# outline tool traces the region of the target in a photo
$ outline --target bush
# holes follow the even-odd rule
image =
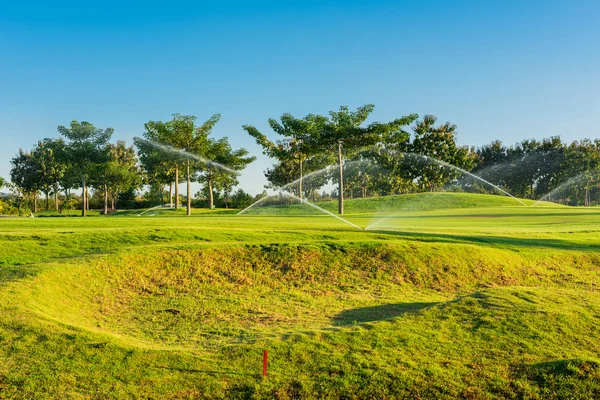
[[[19,215],[18,209],[12,205],[2,200],[0,200],[0,215]]]

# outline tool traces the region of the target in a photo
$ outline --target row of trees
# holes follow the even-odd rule
[[[178,184],[181,180],[181,171],[184,171],[187,184],[187,214],[191,215],[191,182],[196,181],[203,184],[203,192],[207,196],[209,209],[214,207],[214,191],[230,193],[238,183],[237,172],[242,170],[256,158],[248,155],[248,151],[242,148],[234,150],[226,137],[218,139],[211,138],[210,134],[213,128],[220,119],[220,115],[216,114],[200,125],[196,125],[196,117],[174,114],[172,119],[166,122],[158,121],[150,121],[146,123],[143,138],[134,138],[135,143],[139,150],[141,164],[146,172],[147,182],[156,192],[161,192],[164,185],[170,185],[169,203],[173,203],[171,192],[174,184],[175,190],[175,207],[179,208],[179,193]]]
[[[69,127],[59,126],[58,130],[63,137],[55,139],[44,139],[38,142],[35,148],[30,151],[19,150],[18,154],[11,160],[11,187],[20,207],[23,201],[28,198],[32,200],[34,213],[37,211],[37,197],[42,192],[46,199],[46,209],[49,209],[49,196],[54,195],[54,208],[60,210],[59,193],[64,191],[66,202],[70,201],[72,189],[82,188],[81,200],[82,215],[86,215],[90,188],[102,192],[104,199],[104,213],[108,212],[109,200],[112,200],[113,207],[118,194],[132,187],[139,187],[142,183],[141,174],[138,166],[136,153],[133,147],[128,147],[121,141],[110,143],[113,132],[111,128],[102,130],[87,122],[80,123],[73,121]]]
[[[292,189],[302,198],[313,195],[331,179],[337,185],[338,213],[344,214],[344,195],[353,195],[355,188],[359,187],[365,198],[369,188],[378,187],[377,194],[389,194],[406,191],[413,186],[432,190],[456,177],[456,171],[433,163],[428,159],[413,158],[409,163],[405,154],[426,155],[440,161],[469,169],[476,165],[470,149],[456,145],[455,126],[448,123],[435,127],[436,117],[427,116],[419,122],[417,113],[403,116],[389,122],[375,122],[365,126],[365,122],[374,109],[374,105],[365,105],[353,111],[344,106],[326,116],[310,114],[302,119],[285,113],[279,121],[269,118],[269,126],[282,138],[274,142],[252,125],[245,125],[244,129],[263,147],[265,153],[279,162],[265,173],[271,187],[281,188],[296,180],[298,186]],[[334,173],[312,176],[306,185],[304,175],[324,168],[335,161],[337,168],[328,170]],[[413,140],[408,129],[413,122]]]
[[[269,119],[269,126],[280,139],[273,141],[252,125],[242,126],[262,147],[264,154],[276,159],[276,164],[265,171],[270,188],[286,188],[301,199],[326,195],[322,189],[331,182],[337,187],[331,194],[338,198],[338,212],[343,214],[345,197],[382,195],[441,190],[489,191],[489,187],[464,172],[469,171],[519,197],[537,199],[550,192],[549,199],[571,204],[590,205],[600,190],[600,140],[586,140],[566,144],[557,136],[542,141],[526,140],[508,147],[497,141],[477,149],[457,145],[456,125],[448,123],[438,125],[435,116],[410,114],[391,121],[365,124],[375,106],[365,105],[353,111],[345,106],[326,115],[310,114],[302,118],[284,113],[279,120]],[[72,188],[81,188],[81,215],[87,214],[89,188],[102,195],[105,214],[121,193],[132,193],[146,184],[149,189],[147,197],[162,202],[168,185],[168,202],[179,208],[180,202],[179,183],[187,183],[186,203],[187,215],[191,213],[191,182],[202,183],[201,195],[206,198],[209,207],[213,209],[215,193],[239,206],[254,198],[242,191],[232,191],[238,183],[238,172],[255,160],[245,149],[233,149],[227,138],[212,138],[211,131],[221,118],[218,113],[199,125],[195,117],[175,114],[167,121],[148,121],[143,136],[134,139],[137,150],[121,142],[111,143],[113,129],[100,129],[89,123],[73,121],[69,127],[59,126],[60,138],[40,140],[34,149],[28,152],[22,150],[12,159],[11,186],[18,199],[31,198],[35,212],[39,193],[44,193],[47,207],[53,194],[55,208],[59,209],[59,191],[65,192],[65,201],[70,202]]]
[[[505,146],[499,141],[477,148],[457,145],[456,125],[448,123],[437,125],[435,116],[426,115],[421,119],[414,113],[386,123],[377,122],[366,125],[365,121],[373,110],[373,105],[365,105],[354,111],[342,107],[326,116],[310,114],[301,119],[285,113],[279,120],[269,118],[269,125],[281,140],[273,141],[253,126],[245,124],[244,128],[263,148],[263,152],[278,162],[264,173],[271,188],[284,188],[293,192],[300,198],[318,197],[319,192],[328,182],[337,185],[338,211],[342,215],[344,197],[396,194],[421,191],[454,190],[478,192],[493,192],[492,187],[466,173],[471,172],[513,194],[525,198],[538,199],[551,191],[556,200],[571,204],[590,205],[600,186],[600,141],[585,140],[566,144],[557,136],[540,141],[526,140],[513,146]]]
[[[478,163],[473,172],[482,177],[498,184],[505,188],[515,195],[525,198],[550,200],[567,204],[590,206],[593,198],[597,198],[600,191],[600,139],[593,140],[586,139],[565,144],[558,136],[539,141],[535,140],[525,140],[515,145],[507,146],[498,141],[477,149],[476,154]]]
[[[179,185],[182,181],[181,171],[184,171],[187,188],[187,214],[191,215],[191,182],[203,183],[203,191],[209,199],[209,207],[213,209],[213,192],[231,193],[238,182],[236,172],[243,169],[254,160],[245,149],[233,150],[227,138],[216,139],[209,136],[220,115],[216,114],[198,126],[195,117],[176,114],[168,122],[150,121],[146,123],[143,138],[134,138],[137,150],[121,141],[111,143],[113,128],[100,129],[88,122],[72,121],[69,127],[59,126],[58,130],[62,138],[40,140],[32,151],[19,150],[18,154],[11,160],[11,188],[19,209],[25,200],[31,199],[33,213],[38,211],[37,200],[40,193],[44,193],[48,210],[50,196],[54,196],[54,208],[61,211],[59,193],[63,191],[65,202],[70,203],[72,189],[81,188],[81,212],[84,217],[89,207],[89,190],[103,194],[103,212],[108,214],[110,202],[114,211],[117,198],[124,193],[131,193],[145,185],[162,200],[165,185],[169,186],[169,202],[178,208],[180,204]],[[175,201],[171,192],[175,187]]]

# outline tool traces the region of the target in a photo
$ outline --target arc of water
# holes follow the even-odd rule
[[[284,185],[279,189],[282,190],[286,190],[292,187],[293,187],[297,186],[300,180],[300,179],[305,180],[307,180],[316,175],[322,174],[325,173],[329,173],[333,170],[337,169],[339,165],[330,165],[320,170],[311,172],[304,175],[303,176],[303,177]]]
[[[153,210],[160,208],[174,208],[174,207],[173,203],[170,203],[166,205],[161,205],[153,207],[144,211],[137,215],[137,216],[141,216]]]
[[[256,205],[260,204],[268,198],[273,197],[269,195],[267,196],[266,196],[253,203],[238,213],[237,215],[240,215],[244,213],[248,210]]]
[[[505,190],[490,182],[480,177],[461,168],[448,163],[425,155],[421,155],[414,153],[403,153],[406,155],[420,156],[421,157],[447,167],[452,168],[472,177],[491,186],[497,190],[510,197],[514,199],[523,205],[527,207],[528,205],[524,202],[518,198],[514,196]]]
[[[301,199],[297,196],[291,193],[289,193],[283,192],[285,193],[290,197],[294,199],[303,201],[305,205],[306,204],[318,210],[327,214],[328,215],[338,219],[343,222],[360,230],[364,229],[355,224],[335,214],[316,205],[305,199],[303,200]]]
[[[360,230],[364,229],[355,224],[329,211],[318,206],[311,202],[306,199],[302,199],[292,193],[287,192],[283,191],[279,191],[278,195],[284,196],[292,199],[299,200],[303,203],[322,212],[339,220],[351,226]],[[238,213],[237,215],[240,215],[244,213],[249,209],[255,206],[264,201],[268,198],[273,197],[273,195],[269,196],[266,196],[247,207]]]
[[[550,197],[553,193],[558,192],[566,187],[573,184],[577,182],[586,176],[587,172],[583,172],[567,180],[551,191],[538,199],[537,201],[532,204],[532,206],[536,206],[539,203]]]
[[[176,154],[184,158],[193,159],[200,162],[208,165],[213,166],[226,172],[232,174],[238,174],[238,172],[224,165],[217,162],[201,156],[187,152],[181,149],[176,148],[172,146],[152,141],[137,137],[133,137],[135,141],[144,143],[153,147],[160,150],[170,154]]]
[[[529,206],[526,203],[511,194],[505,190],[490,182],[484,179],[461,168],[440,160],[424,155],[413,153],[401,153],[402,155],[407,156],[421,157],[422,158],[436,163],[445,167],[452,168],[476,179],[492,187],[506,195],[514,199],[523,205],[527,207]],[[367,226],[364,230],[369,230],[377,226],[386,220],[398,214],[394,214],[394,215],[379,219]]]

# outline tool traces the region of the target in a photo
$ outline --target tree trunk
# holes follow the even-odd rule
[[[59,211],[59,207],[58,192],[58,188],[55,188],[54,192],[55,202],[55,211]]]
[[[86,215],[86,189],[85,174],[82,173],[82,217],[85,217]]]
[[[344,200],[343,177],[342,151],[342,146],[341,141],[338,141],[338,158],[339,172],[338,205],[338,214],[344,214],[344,203],[343,205]]]
[[[210,176],[210,170],[209,173],[208,181],[209,195],[209,209],[213,209],[214,205],[213,193],[212,184],[212,179]]]
[[[179,181],[179,170],[178,165],[175,170],[175,210],[177,211],[179,207],[179,185],[178,187]]]
[[[86,185],[85,195],[86,199],[86,208],[89,212],[90,209],[89,198],[89,189]]]
[[[187,164],[187,213],[186,211],[187,216],[191,216],[191,186],[190,167],[190,163],[188,159]]]
[[[585,193],[584,206],[587,207],[590,205],[589,202],[589,188],[586,187],[585,189]]]
[[[530,186],[530,190],[531,194],[530,195],[533,200],[534,196],[534,193],[533,182]]]
[[[169,206],[172,207],[173,207],[173,182],[170,182],[169,185]]]
[[[107,215],[108,213],[108,189],[106,183],[104,186],[104,215]]]
[[[112,205],[111,209],[114,211],[116,211],[116,205],[115,196],[112,196],[111,199]]]
[[[37,213],[37,194],[34,193],[33,198],[33,212],[36,213]]]
[[[300,203],[304,202],[303,201],[303,162],[302,157],[300,157],[299,162],[300,175],[299,184],[299,193]]]

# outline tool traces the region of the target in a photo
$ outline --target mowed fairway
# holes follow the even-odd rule
[[[138,217],[132,212],[85,218],[1,218],[0,228],[0,398],[283,398],[600,398],[600,208],[573,208],[546,204],[527,207],[504,197],[458,194],[427,194],[349,201],[347,220],[368,230],[359,230],[328,215],[303,214],[300,206],[265,208],[239,216],[226,211],[199,211],[190,218],[164,209]],[[268,378],[260,377],[264,349],[269,351]],[[330,210],[334,203],[317,203]]]

